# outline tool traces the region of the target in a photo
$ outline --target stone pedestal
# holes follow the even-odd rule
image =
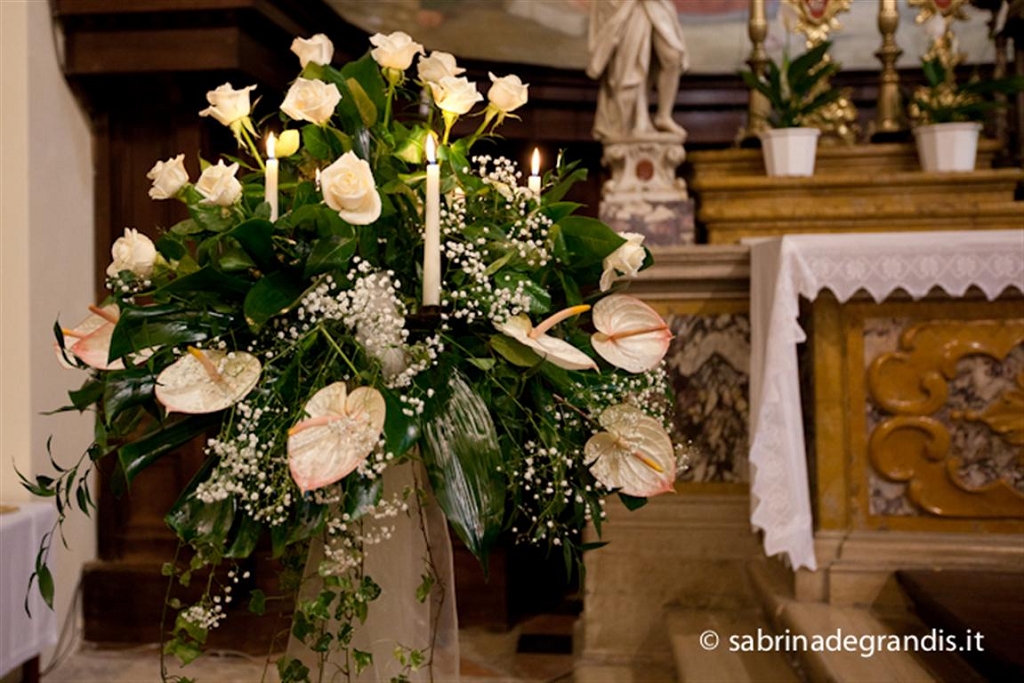
[[[610,168],[612,177],[604,184],[599,214],[601,219],[619,232],[633,232],[645,235],[647,245],[664,246],[694,243],[694,218],[693,205],[688,196],[685,181],[676,176],[676,170],[685,159],[684,136],[665,132],[652,132],[620,138],[604,140],[603,164]]]

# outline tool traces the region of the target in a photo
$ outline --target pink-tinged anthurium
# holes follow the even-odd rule
[[[88,306],[92,314],[72,328],[61,328],[64,339],[64,350],[70,353],[89,366],[101,370],[119,370],[124,368],[124,363],[119,359],[109,362],[109,352],[113,332],[119,318],[119,308],[115,303],[102,307]],[[68,365],[57,346],[58,358],[64,365]]]
[[[344,382],[336,382],[316,392],[304,407],[308,418],[297,423],[290,429],[287,447],[289,466],[292,478],[302,492],[312,491],[339,481],[358,467],[374,449],[384,426],[386,407],[384,399],[380,392],[370,387],[360,387],[349,393]]]
[[[595,351],[611,364],[633,373],[643,372],[656,366],[663,358],[669,347],[673,335],[660,315],[645,303],[634,297],[615,293],[602,299],[593,308],[593,323],[597,331],[590,338]]]
[[[157,378],[155,393],[157,400],[166,408],[168,413],[204,414],[222,410],[241,400],[255,387],[262,370],[260,362],[254,355],[239,351],[202,350],[189,346],[188,353],[162,371]]]
[[[642,497],[648,497],[673,490],[676,476],[676,461],[671,438],[659,422],[628,403],[608,407],[599,417],[599,422],[605,430],[591,437],[585,445],[585,459],[594,477],[609,489],[616,489],[627,495]]]
[[[567,370],[575,370],[596,369],[596,364],[589,356],[567,342],[546,334],[553,326],[572,316],[585,312],[591,308],[587,305],[580,305],[564,309],[553,315],[534,327],[527,315],[523,314],[511,317],[504,324],[496,326],[498,330],[534,350],[545,360]]]

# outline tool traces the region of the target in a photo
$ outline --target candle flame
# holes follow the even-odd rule
[[[275,159],[276,143],[276,139],[273,133],[270,133],[268,137],[266,145],[267,155],[268,159]]]
[[[425,142],[425,150],[427,161],[428,163],[432,164],[436,163],[436,153],[434,137],[432,133],[428,133]]]
[[[539,149],[535,148],[533,152],[531,164],[531,175],[538,175],[540,167],[540,160]]]

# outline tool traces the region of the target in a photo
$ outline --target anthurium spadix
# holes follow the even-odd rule
[[[312,491],[336,482],[348,475],[366,459],[375,447],[384,426],[386,411],[385,400],[379,391],[370,387],[360,387],[349,393],[344,382],[336,382],[316,392],[306,404],[305,409],[308,418],[297,423],[290,429],[287,447],[290,472],[293,479],[302,492]]]
[[[122,370],[125,364],[119,359],[112,362],[108,361],[112,335],[119,318],[119,308],[115,303],[103,307],[89,306],[91,314],[73,328],[62,328],[61,332],[64,338],[64,349],[91,367],[102,370]],[[58,358],[64,362],[63,355],[57,347]]]
[[[599,422],[605,430],[591,437],[584,446],[585,459],[594,477],[607,487],[631,496],[648,497],[673,490],[676,476],[676,461],[671,438],[659,422],[634,406],[627,404],[618,404],[608,408],[600,415]]]
[[[511,317],[503,324],[497,326],[498,330],[534,350],[544,359],[564,369],[575,370],[596,369],[596,364],[589,356],[567,342],[546,334],[553,326],[572,316],[585,312],[591,308],[587,305],[580,305],[564,309],[546,319],[535,328],[527,315],[523,314]]]
[[[171,413],[202,414],[215,412],[227,408],[244,398],[256,385],[262,369],[260,362],[254,355],[239,351],[202,350],[189,346],[188,353],[162,371],[157,378],[155,393],[157,400]]]
[[[649,306],[635,297],[619,294],[615,294],[603,298],[595,304],[592,316],[594,327],[598,330],[590,338],[595,351],[611,364],[630,372],[637,373],[652,369],[662,360],[669,347],[673,335],[660,315]]]

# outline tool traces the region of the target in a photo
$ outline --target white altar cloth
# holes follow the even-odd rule
[[[751,247],[751,300],[750,455],[751,523],[764,532],[764,549],[769,556],[784,552],[793,568],[817,569],[813,538],[813,526],[802,417],[796,346],[807,338],[798,321],[800,295],[812,300],[826,287],[843,303],[862,288],[879,303],[899,288],[918,299],[937,286],[952,296],[962,296],[970,286],[977,286],[991,300],[1011,286],[1024,292],[1024,230],[979,231],[967,232],[923,232],[864,234],[801,235],[745,240]]]
[[[41,538],[51,530],[56,518],[56,511],[52,501],[16,503],[17,511],[0,514],[0,610],[0,676],[3,676],[57,642],[57,627],[54,613],[43,602],[34,583],[28,602],[31,613],[31,619],[24,609],[29,579],[33,572]]]

